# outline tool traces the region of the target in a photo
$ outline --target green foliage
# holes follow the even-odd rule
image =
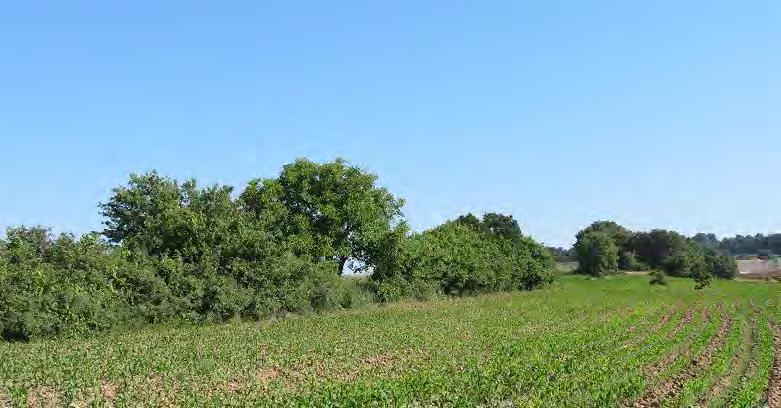
[[[626,271],[640,271],[647,270],[648,266],[643,263],[639,261],[633,253],[629,251],[624,250],[620,252],[618,262],[618,269]]]
[[[257,319],[290,313],[304,314],[402,298],[429,299],[441,294],[468,294],[499,290],[536,288],[551,281],[552,260],[548,251],[523,235],[513,217],[489,212],[481,219],[463,219],[470,226],[452,222],[432,231],[411,236],[401,214],[402,201],[377,185],[377,177],[339,159],[321,164],[302,159],[285,166],[277,178],[253,180],[235,200],[232,187],[219,185],[200,187],[194,179],[180,182],[152,172],[131,176],[127,184],[112,190],[111,198],[99,206],[105,218],[104,242],[98,234],[89,234],[78,239],[69,235],[53,236],[46,228],[10,228],[0,244],[0,335],[5,339],[22,340],[63,334],[79,335],[118,326],[182,320],[192,322],[219,322],[242,318]],[[366,282],[340,277],[348,261],[353,270],[372,270],[376,279]]]
[[[665,286],[667,285],[667,281],[664,272],[663,272],[659,270],[653,270],[650,274],[651,278],[649,283],[652,285],[658,285]]]
[[[603,276],[615,272],[618,268],[618,248],[611,236],[603,232],[591,231],[583,234],[579,234],[575,249],[579,263],[579,272],[593,276]]]
[[[373,280],[373,286],[371,289],[375,295],[377,301],[382,302],[391,302],[409,298],[416,300],[430,300],[438,296],[441,292],[441,288],[437,282],[431,282],[420,279],[407,279],[401,276],[393,276],[380,280]]]
[[[116,294],[105,271],[123,267],[123,261],[106,253],[106,248],[94,234],[89,234],[77,241],[71,235],[61,235],[55,238],[46,230],[39,227],[29,228],[21,227],[7,230],[7,241],[1,243],[4,260],[0,265],[0,333],[4,339],[20,340],[63,333],[79,334],[106,328],[126,318],[127,305],[121,297]]]
[[[105,244],[93,233],[78,240],[67,234],[54,238],[45,230],[38,228],[8,230],[8,240],[2,244],[3,261],[0,265],[0,330],[3,338],[10,340],[24,340],[61,334],[78,335],[121,325],[160,322],[181,319],[197,322],[210,321],[218,322],[237,317],[261,318],[288,312],[304,313],[349,307],[362,303],[368,292],[362,294],[355,289],[348,289],[343,279],[333,274],[333,264],[312,261],[287,254],[257,260],[240,258],[222,259],[203,257],[197,261],[186,261],[184,257],[159,256],[152,257]]]
[[[122,243],[127,249],[139,251],[152,256],[163,256],[180,257],[186,261],[196,262],[204,258],[213,257],[241,226],[236,206],[231,199],[232,188],[227,186],[213,186],[199,189],[194,179],[181,183],[153,172],[142,175],[131,175],[127,186],[115,188],[109,202],[101,204],[102,214],[106,218],[104,234],[112,243]]]
[[[340,158],[330,163],[319,164],[305,159],[300,159],[285,166],[277,179],[252,180],[241,195],[239,201],[240,206],[260,219],[267,218],[278,230],[281,235],[289,238],[296,255],[308,257],[316,261],[331,260],[335,262],[335,268],[340,275],[348,261],[356,261],[356,266],[372,267],[381,256],[383,241],[397,229],[405,230],[406,226],[400,220],[403,200],[396,198],[385,189],[376,185],[377,176],[350,165]]]
[[[577,241],[574,248],[580,264],[581,272],[598,276],[613,266],[613,258],[617,258],[616,267],[622,270],[645,270],[650,269],[661,270],[670,276],[689,277],[697,280],[700,285],[706,286],[711,276],[728,279],[734,278],[738,268],[735,260],[711,248],[715,237],[700,234],[694,239],[690,239],[676,232],[657,229],[647,232],[634,233],[612,222],[601,221],[592,224],[577,235]],[[602,236],[595,239],[595,234]]]
[[[702,270],[697,270],[692,273],[692,278],[696,281],[695,289],[701,290],[710,285],[712,276],[709,272]]]
[[[592,233],[600,233],[611,239],[617,248],[626,248],[633,236],[632,232],[613,221],[596,221],[576,234],[576,242],[586,235]]]
[[[424,304],[405,302],[341,313],[317,314],[261,324],[239,321],[201,327],[160,325],[129,331],[119,331],[84,339],[58,339],[20,344],[0,343],[0,406],[132,406],[371,407],[553,407],[684,406],[755,407],[765,405],[774,361],[774,323],[781,319],[781,285],[717,280],[705,291],[695,293],[689,280],[668,277],[666,288],[650,288],[646,277],[620,276],[595,281],[569,275],[542,290],[430,301]],[[656,403],[642,400],[643,395],[659,395],[659,384],[670,379],[680,380],[674,393]]]
[[[678,251],[667,257],[663,265],[662,266],[665,273],[672,276],[685,277],[691,276],[694,270],[699,269],[702,259],[695,254],[685,251]]]
[[[390,300],[407,296],[414,291],[422,296],[429,292],[428,284],[437,286],[437,291],[447,295],[462,295],[493,291],[504,291],[516,289],[534,289],[552,281],[553,259],[549,251],[534,241],[521,235],[514,220],[510,217],[488,214],[484,217],[485,224],[470,214],[432,229],[405,239],[397,240],[391,251],[395,256],[387,262],[379,264],[373,274],[373,278],[380,282],[378,296],[381,300]]]
[[[705,262],[706,260],[708,268],[714,276],[724,279],[732,279],[737,275],[738,271],[737,261],[731,256],[710,251],[706,253]]]
[[[495,213],[485,213],[481,225],[484,230],[490,235],[508,240],[514,243],[518,243],[522,240],[523,236],[516,220],[511,216]]]
[[[567,264],[576,261],[576,256],[574,248],[569,249],[565,249],[560,247],[546,247],[553,255],[557,263]]]
[[[649,232],[644,232],[636,233],[631,241],[631,248],[636,255],[637,259],[646,264],[652,268],[669,270],[666,264],[670,262],[668,258],[675,256],[684,256],[697,251],[696,246],[681,234],[671,231],[655,229]]]
[[[702,238],[706,236],[711,237],[706,244],[712,249],[716,249],[728,255],[735,256],[750,256],[771,257],[774,255],[781,255],[781,233],[770,234],[766,235],[762,234],[748,235],[738,235],[734,237],[728,237],[718,241],[713,234],[705,234],[699,233],[693,238],[702,243]]]

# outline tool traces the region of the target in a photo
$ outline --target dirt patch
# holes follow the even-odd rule
[[[0,391],[0,407],[3,408],[10,408],[12,402],[10,396],[1,390]]]
[[[757,370],[756,348],[759,342],[759,331],[755,329],[753,333],[752,339],[751,354],[751,358],[748,363],[742,377],[744,379],[752,378],[756,374]],[[756,327],[758,322],[754,317],[752,320],[752,327]]]
[[[171,396],[169,392],[166,388],[165,379],[159,373],[151,373],[146,379],[146,384],[154,397],[154,405],[161,406],[170,406],[174,405],[171,399]]]
[[[229,379],[225,387],[227,392],[232,394],[236,393],[241,390],[243,386],[242,382],[235,378],[230,378],[232,379]]]
[[[768,275],[773,276],[777,276],[781,275],[781,265],[770,260],[765,260],[755,259],[753,260],[738,260],[737,262],[740,277],[755,275],[762,278]]]
[[[370,356],[363,359],[362,362],[367,365],[371,367],[388,365],[395,361],[397,357],[389,353],[384,353],[373,356]]]
[[[111,381],[103,380],[100,385],[99,390],[100,388],[100,393],[103,397],[109,407],[113,406],[117,396],[118,386]]]
[[[774,325],[774,345],[775,353],[773,367],[771,372],[768,393],[768,407],[781,407],[781,327]]]
[[[275,379],[279,377],[280,373],[279,369],[275,367],[269,367],[271,368],[266,368],[259,370],[256,374],[256,379],[261,385],[266,386]]]
[[[673,376],[660,385],[650,390],[631,405],[634,407],[660,407],[665,399],[678,393],[686,382],[697,377],[710,363],[716,351],[724,346],[727,335],[732,325],[732,317],[725,313],[723,319],[716,332],[709,343],[703,351],[692,359],[681,372]]]
[[[27,398],[27,403],[29,407],[58,407],[62,405],[62,397],[60,393],[52,387],[44,386],[32,388],[28,393]]]
[[[100,385],[100,392],[103,397],[110,401],[114,401],[116,397],[117,393],[117,386],[113,383],[109,381],[103,380]]]

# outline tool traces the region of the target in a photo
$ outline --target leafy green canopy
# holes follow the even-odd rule
[[[603,276],[615,272],[618,268],[618,247],[612,237],[606,233],[595,231],[590,231],[580,235],[576,244],[575,249],[579,262],[579,268],[583,273],[594,276]]]
[[[353,261],[356,268],[372,267],[380,256],[383,242],[399,230],[406,231],[406,225],[401,221],[403,201],[395,197],[385,189],[376,185],[377,176],[348,165],[342,158],[330,163],[319,164],[305,159],[300,159],[291,164],[285,166],[277,179],[252,180],[239,198],[240,206],[260,219],[268,217],[277,231],[289,240],[295,254],[317,261],[327,260],[335,261],[338,274],[343,273],[347,261]]]
[[[386,300],[409,295],[408,291],[424,293],[432,291],[447,294],[458,295],[494,291],[537,288],[552,281],[553,258],[549,251],[528,237],[522,236],[516,222],[510,217],[492,213],[485,215],[482,221],[470,214],[445,223],[428,231],[395,241],[392,251],[394,256],[386,262],[380,263],[372,276],[379,284],[380,299]]]

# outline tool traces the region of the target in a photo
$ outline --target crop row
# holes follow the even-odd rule
[[[649,287],[645,279],[624,276],[593,281],[571,276],[544,290],[425,302],[406,302],[329,314],[286,318],[275,322],[243,323],[195,327],[158,327],[135,331],[109,333],[101,337],[0,345],[0,401],[13,406],[57,404],[130,406],[147,405],[203,406],[240,405],[269,406],[627,406],[757,406],[766,401],[775,352],[773,327],[779,315],[779,293],[775,285],[719,281],[706,291],[694,291],[687,281],[673,279],[667,288]]]

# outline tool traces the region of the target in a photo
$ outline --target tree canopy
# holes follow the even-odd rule
[[[403,201],[376,184],[377,176],[350,165],[341,159],[328,163],[320,164],[301,158],[285,167],[276,179],[252,180],[239,198],[240,205],[260,218],[265,216],[273,219],[281,234],[291,240],[292,247],[297,255],[309,257],[314,260],[336,260],[338,274],[343,273],[346,262],[353,260],[359,262],[359,267],[374,264],[378,258],[383,242],[398,229],[405,229],[406,225],[401,221]]]

